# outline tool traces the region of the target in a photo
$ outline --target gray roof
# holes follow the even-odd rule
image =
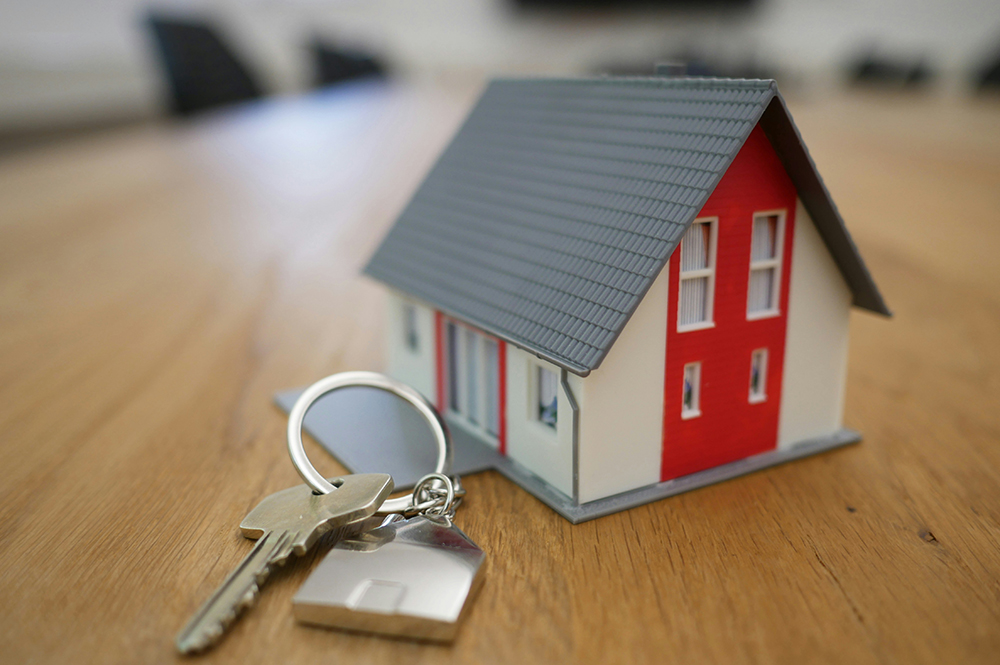
[[[585,375],[599,365],[756,124],[760,123],[799,191],[799,195],[852,290],[855,305],[884,315],[889,313],[801,141],[773,81],[667,78],[550,79],[493,81],[364,269],[369,275],[578,374]]]

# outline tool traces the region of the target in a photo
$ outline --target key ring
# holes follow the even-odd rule
[[[461,497],[456,501],[457,494],[455,484],[448,476],[438,473],[432,473],[425,476],[418,481],[413,490],[413,497],[414,509],[425,515],[453,516],[455,509],[461,501]],[[434,488],[435,483],[441,484],[444,488],[437,491],[445,493],[441,499],[430,499],[423,503],[417,502]]]
[[[385,391],[404,399],[420,413],[430,426],[438,447],[438,457],[433,476],[439,474],[446,476],[450,473],[453,460],[453,448],[448,430],[441,416],[425,397],[412,388],[381,374],[363,371],[354,371],[335,374],[318,381],[306,389],[296,401],[290,413],[287,434],[288,449],[293,463],[300,476],[317,494],[328,494],[337,488],[320,474],[310,462],[305,452],[301,432],[305,414],[315,401],[327,393],[346,387],[371,387]],[[381,514],[404,513],[412,506],[413,494],[385,501],[377,512]]]

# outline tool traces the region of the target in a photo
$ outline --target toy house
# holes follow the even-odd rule
[[[489,446],[503,461],[498,468],[575,522],[860,439],[842,426],[850,307],[890,315],[805,147],[773,81],[650,77],[573,80],[500,80],[492,82],[367,265],[366,273],[390,287],[387,333],[387,372],[432,397],[447,419],[458,444]]]

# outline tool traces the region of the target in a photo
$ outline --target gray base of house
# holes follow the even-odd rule
[[[391,474],[398,489],[407,489],[434,467],[434,445],[429,431],[412,409],[386,393],[372,389],[358,388],[333,393],[318,401],[307,413],[303,428],[352,473],[382,472]],[[830,435],[805,441],[675,479],[646,486],[594,501],[578,504],[520,465],[458,426],[452,425],[451,430],[455,451],[453,473],[462,476],[494,468],[572,523],[576,524],[753,472],[757,470],[861,441],[860,433],[847,429],[842,429]],[[287,414],[303,389],[293,389],[277,393],[274,398],[279,407]]]
[[[503,457],[495,469],[519,485],[572,523],[576,524],[662,499],[673,495],[703,487],[772,466],[843,446],[859,442],[861,438],[860,433],[847,429],[842,429],[828,436],[803,441],[786,448],[773,450],[740,460],[678,478],[653,484],[594,501],[576,504],[570,498],[554,489],[542,480],[513,461]]]

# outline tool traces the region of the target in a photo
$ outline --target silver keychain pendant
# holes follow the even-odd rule
[[[349,372],[325,378],[304,391],[289,414],[288,441],[290,456],[301,477],[317,492],[326,492],[328,483],[314,468],[304,453],[300,430],[307,410],[322,395],[339,388],[358,385],[379,388],[407,400],[427,420],[439,446],[439,460],[435,472],[421,478],[411,495],[385,501],[377,512],[387,516],[378,527],[337,543],[297,592],[293,600],[294,615],[301,623],[426,640],[452,642],[483,579],[484,552],[451,521],[465,493],[458,479],[448,477],[452,460],[452,447],[447,428],[437,411],[415,390],[381,375],[367,372]]]
[[[294,615],[298,621],[316,625],[418,639],[449,642],[453,640],[482,582],[485,553],[453,523],[451,513],[445,508],[440,515],[429,512],[406,519],[398,515],[387,518],[381,527],[356,537],[339,541],[299,590],[293,600]]]

